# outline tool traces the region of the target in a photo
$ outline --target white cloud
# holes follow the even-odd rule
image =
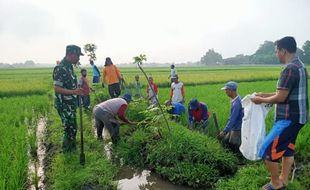
[[[54,1],[40,0],[29,0],[25,1],[11,0],[0,0],[0,42],[1,62],[22,62],[27,59],[31,59],[37,62],[53,63],[64,56],[65,45],[72,44],[83,45],[90,42],[98,45],[98,60],[101,64],[106,56],[111,56],[116,63],[123,62],[130,62],[133,56],[142,53],[147,54],[149,61],[162,62],[182,62],[198,60],[209,48],[213,48],[225,57],[232,56],[242,53],[247,54],[253,53],[264,40],[275,40],[285,35],[294,35],[300,45],[309,38],[310,25],[307,24],[310,18],[310,13],[308,9],[310,2],[306,0],[277,0],[273,1],[265,0],[237,0],[233,1],[229,0],[149,0],[91,0],[87,1],[79,0]],[[82,58],[81,62],[86,62],[88,58]]]

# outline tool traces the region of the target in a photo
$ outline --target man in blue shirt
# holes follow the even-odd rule
[[[171,107],[169,108],[168,109],[168,113],[173,114],[171,115],[175,116],[175,120],[178,122],[180,120],[180,116],[185,113],[186,109],[185,111],[185,106],[183,104],[179,103],[171,103],[171,101],[166,101],[165,104],[167,107]]]
[[[93,69],[93,84],[99,83],[100,79],[100,72],[96,65],[95,65],[93,60],[90,60],[90,63]]]
[[[227,123],[225,128],[224,129],[218,136],[219,140],[224,138],[224,142],[228,143],[229,147],[235,152],[239,152],[239,148],[241,144],[241,130],[243,114],[243,109],[241,103],[241,99],[239,95],[237,93],[237,83],[233,81],[228,81],[225,85],[221,90],[225,90],[227,96],[231,98],[231,103],[230,116]]]

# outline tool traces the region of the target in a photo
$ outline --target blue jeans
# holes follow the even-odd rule
[[[88,108],[90,105],[90,96],[88,95],[86,96],[82,96],[82,104],[84,108]]]
[[[93,83],[99,83],[100,76],[93,76]]]

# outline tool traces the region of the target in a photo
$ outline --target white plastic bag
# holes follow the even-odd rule
[[[255,96],[255,92],[253,94],[245,96],[242,100],[242,106],[244,109],[244,115],[242,123],[241,134],[241,144],[240,148],[239,148],[244,157],[249,160],[257,160],[262,159],[258,156],[259,150],[259,149],[264,139],[265,135],[265,119],[268,113],[272,106],[271,104],[254,104],[251,100],[250,98]]]

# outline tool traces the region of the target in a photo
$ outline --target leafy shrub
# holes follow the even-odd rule
[[[150,122],[146,126],[143,121],[139,126],[136,126],[136,130],[129,133],[123,133],[122,139],[115,149],[119,157],[123,159],[126,164],[138,167],[147,167],[154,170],[162,176],[177,184],[185,184],[194,187],[213,187],[217,180],[225,176],[231,175],[235,173],[237,169],[236,165],[237,161],[236,157],[231,153],[224,149],[216,139],[187,129],[187,128],[174,123],[170,123],[171,133],[165,126],[156,109],[152,109],[143,113],[143,117],[138,116]],[[130,127],[124,127],[120,131],[128,131]],[[136,105],[136,108],[140,108],[141,106]],[[150,120],[151,116],[154,119]]]
[[[261,189],[262,186],[270,181],[268,178],[270,175],[265,166],[261,161],[260,163],[258,163],[246,166],[238,170],[238,171],[234,177],[229,179],[223,180],[219,180],[216,186],[218,190],[248,190]],[[294,181],[293,183],[290,182],[286,189],[289,190],[305,190],[310,188],[305,188],[303,181],[299,181],[295,180]],[[307,178],[303,178],[307,181],[309,181],[309,177]]]

